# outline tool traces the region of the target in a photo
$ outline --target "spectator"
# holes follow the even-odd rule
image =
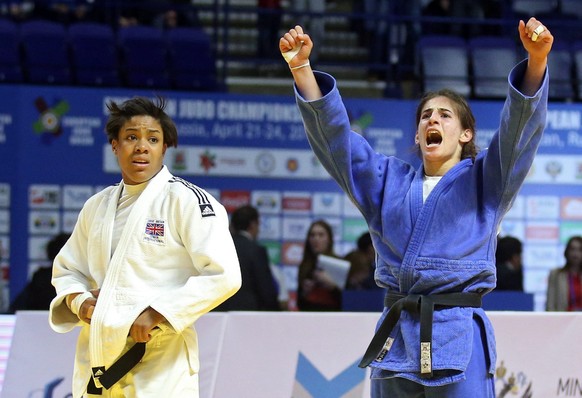
[[[341,310],[341,288],[335,284],[327,272],[317,268],[317,264],[318,256],[322,254],[333,257],[339,258],[334,251],[333,231],[330,225],[324,220],[317,220],[310,225],[305,242],[303,256],[302,260],[299,266],[298,277],[298,285],[297,304],[300,311],[337,311]]]
[[[0,1],[0,17],[6,18],[15,22],[21,22],[26,21],[30,19],[35,16],[35,1],[29,1],[7,0],[5,1]]]
[[[564,253],[566,264],[562,267],[551,270],[549,275],[548,282],[546,306],[546,311],[582,311],[582,236],[573,236],[568,241]]]
[[[357,248],[346,255],[344,258],[350,262],[351,266],[348,275],[348,281],[345,289],[356,290],[365,290],[378,288],[374,280],[375,262],[376,253],[372,243],[370,232],[365,232],[357,239]]]
[[[445,21],[444,18],[450,18],[452,15],[451,0],[431,0],[422,10],[422,17],[428,17],[443,18],[443,21],[435,21],[425,22],[423,25],[423,34],[451,34],[451,25],[449,21]]]
[[[36,270],[29,282],[16,298],[10,307],[9,313],[14,313],[20,310],[48,310],[52,300],[56,295],[56,291],[51,283],[52,273],[52,263],[59,252],[71,235],[67,233],[60,233],[52,238],[47,244],[46,249],[47,258],[50,262],[50,266],[42,266]]]
[[[60,1],[46,2],[36,2],[35,9],[35,16],[37,17],[54,21],[67,25],[78,22],[93,21],[96,16],[94,9],[95,5],[94,1],[84,0],[58,0]]]
[[[496,273],[497,279],[496,290],[502,290],[523,291],[523,278],[522,255],[522,244],[520,240],[514,237],[508,236],[498,239],[496,254]]]
[[[259,212],[253,206],[245,205],[235,210],[231,217],[231,230],[242,274],[242,285],[240,290],[216,309],[218,311],[276,311],[280,309],[278,301],[278,294],[275,280],[271,271],[267,249],[256,241],[260,231]]]
[[[152,24],[157,27],[164,30],[171,29],[178,27],[201,27],[196,7],[188,0],[171,0],[167,1],[155,0],[149,0],[149,5],[151,8],[152,20]]]
[[[454,18],[458,20],[453,23],[446,19],[441,22],[432,22],[424,24],[423,29],[423,33],[436,34],[449,34],[466,37],[477,36],[481,31],[481,25],[466,21],[471,19],[482,21],[486,17],[481,3],[471,0],[433,0],[425,6],[422,11],[422,15],[426,16],[444,18]]]
[[[268,59],[272,59],[279,56],[278,48],[276,44],[276,41],[279,36],[279,30],[282,17],[282,11],[281,0],[258,0],[258,11],[259,11],[257,24],[258,30],[257,57]]]
[[[319,42],[321,48],[324,41],[325,29],[325,18],[324,14],[326,9],[326,0],[291,0],[292,10],[299,14],[292,16],[297,22],[305,27],[307,32],[313,40]],[[319,60],[320,54],[320,49],[314,49],[311,54],[311,60],[314,64]]]

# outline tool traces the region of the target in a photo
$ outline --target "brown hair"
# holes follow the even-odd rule
[[[317,260],[317,255],[314,251],[309,241],[309,237],[312,231],[315,226],[320,226],[325,230],[329,237],[329,242],[327,247],[323,254],[330,256],[336,257],[333,247],[334,247],[334,239],[333,230],[330,224],[325,221],[320,219],[313,222],[310,226],[308,230],[304,245],[303,257],[299,267],[299,280],[309,277],[315,268]]]

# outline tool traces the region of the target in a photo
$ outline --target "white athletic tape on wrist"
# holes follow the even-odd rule
[[[292,67],[290,67],[290,70],[295,70],[300,69],[306,67],[310,65],[310,62],[308,61],[304,64]]]
[[[83,293],[78,295],[72,300],[71,305],[71,311],[76,315],[78,315],[81,306],[85,300],[89,298],[93,298],[93,294],[90,292],[85,292]]]
[[[297,55],[303,45],[303,42],[300,42],[299,46],[295,49],[282,53],[282,55],[288,64],[296,55]]]

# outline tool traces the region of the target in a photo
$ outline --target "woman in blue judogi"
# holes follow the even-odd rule
[[[449,90],[428,93],[421,100],[416,113],[417,130],[415,140],[422,158],[422,165],[417,169],[397,158],[376,153],[365,138],[351,130],[349,119],[333,77],[311,69],[308,59],[314,43],[299,25],[289,31],[280,39],[280,49],[293,74],[297,101],[312,149],[327,170],[359,209],[367,221],[377,255],[375,278],[378,285],[387,289],[385,308],[378,323],[376,333],[359,366],[372,366],[372,397],[494,397],[494,373],[496,358],[493,328],[481,305],[481,297],[495,287],[495,259],[496,237],[502,219],[514,200],[532,164],[546,121],[548,87],[547,59],[554,37],[539,21],[532,17],[527,23],[519,21],[518,32],[528,57],[510,72],[507,98],[502,111],[500,125],[488,148],[477,154],[475,143],[475,119],[464,98]]]

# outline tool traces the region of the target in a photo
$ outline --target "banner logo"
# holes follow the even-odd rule
[[[367,370],[357,367],[358,361],[354,362],[339,374],[329,381],[302,353],[299,354],[294,386],[292,396],[295,398],[340,398],[363,397],[364,385]]]
[[[39,113],[39,118],[33,124],[33,131],[38,134],[48,133],[51,136],[59,136],[62,132],[61,117],[69,111],[69,105],[67,101],[62,100],[52,107],[49,107],[45,99],[41,97],[37,97],[34,104]]]

